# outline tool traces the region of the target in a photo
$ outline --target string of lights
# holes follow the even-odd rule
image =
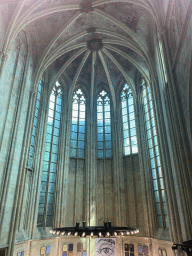
[[[50,233],[59,236],[78,236],[82,237],[91,236],[91,237],[95,236],[99,237],[122,236],[127,236],[137,234],[139,233],[139,230],[135,228],[123,227],[114,227],[112,226],[110,221],[109,221],[106,223],[104,223],[104,226],[86,226],[86,222],[84,220],[82,228],[81,226],[80,228],[80,224],[78,223],[77,222],[75,227],[68,227],[56,228],[52,230],[50,230]]]

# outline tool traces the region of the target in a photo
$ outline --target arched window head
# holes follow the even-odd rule
[[[85,155],[85,107],[86,105],[85,96],[80,88],[74,92],[73,100],[72,113],[72,117],[71,136],[71,147],[70,156],[72,157],[76,157],[83,158]]]
[[[122,116],[123,128],[124,148],[124,155],[128,155],[138,153],[137,139],[136,132],[135,116],[134,109],[134,103],[132,91],[128,85],[126,83],[121,94],[121,102]]]
[[[40,197],[39,202],[39,209],[38,216],[37,225],[41,227],[48,227],[52,226],[53,207],[54,201],[55,183],[56,171],[58,160],[58,155],[59,133],[60,128],[61,110],[62,95],[60,86],[58,82],[57,82],[52,91],[49,102],[49,108],[48,113],[47,126],[45,144],[45,150],[44,154],[43,167],[41,185]]]
[[[111,123],[110,104],[110,100],[109,96],[106,91],[102,90],[98,95],[97,102],[97,154],[99,158],[112,157],[112,153],[111,136]]]
[[[145,119],[147,134],[148,143],[151,169],[153,180],[153,184],[155,199],[157,216],[158,224],[159,227],[162,228],[168,227],[167,206],[166,208],[165,196],[163,180],[162,174],[161,163],[159,152],[159,148],[156,131],[156,128],[154,112],[152,98],[149,86],[146,83],[144,79],[142,79],[142,92],[144,108],[145,115]]]

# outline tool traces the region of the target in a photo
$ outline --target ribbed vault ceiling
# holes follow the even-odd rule
[[[15,36],[23,29],[30,32],[32,43],[32,47],[35,54],[36,68],[36,84],[44,71],[49,68],[52,79],[50,84],[54,85],[55,81],[62,77],[72,94],[74,88],[78,83],[87,88],[92,93],[102,84],[108,86],[112,97],[115,98],[115,88],[123,78],[126,81],[134,88],[136,76],[139,72],[147,79],[149,79],[150,55],[151,49],[150,40],[151,26],[152,20],[155,20],[155,8],[151,2],[146,0],[124,1],[112,1],[68,0],[48,1],[42,0],[40,1],[20,1],[14,14],[14,23],[6,35],[9,39],[4,51],[9,48],[9,44],[13,41]],[[13,12],[14,6],[11,7]]]

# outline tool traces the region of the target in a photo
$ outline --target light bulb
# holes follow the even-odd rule
[[[55,234],[59,235],[61,233],[59,231]]]
[[[53,231],[52,230],[49,231],[52,235]]]
[[[92,238],[94,234],[92,233],[94,232],[91,232],[91,236]]]
[[[65,233],[66,232],[62,232],[61,235],[64,235]]]
[[[102,235],[102,233],[100,231],[99,234],[100,238]]]
[[[68,232],[68,236],[72,235],[71,234],[71,232]]]
[[[78,236],[78,232],[75,232],[75,236]]]
[[[82,235],[83,238],[85,236],[85,232],[83,232]]]
[[[125,233],[121,232],[121,236],[125,235],[123,234]]]
[[[132,232],[131,230],[131,234],[134,234],[133,230]]]
[[[111,233],[107,232],[107,236],[111,235],[109,234]]]
[[[117,236],[117,232],[114,232],[114,236]]]

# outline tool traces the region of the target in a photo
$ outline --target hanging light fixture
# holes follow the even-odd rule
[[[86,222],[84,220],[82,228],[81,226],[80,228],[80,224],[78,223],[77,222],[75,227],[70,227],[56,228],[50,231],[51,234],[63,235],[67,235],[70,236],[70,235],[83,237],[89,236],[94,237],[92,236],[104,237],[115,236],[119,235],[124,236],[132,234],[132,235],[135,234],[139,233],[139,230],[135,228],[123,227],[114,227],[112,226],[110,221],[109,221],[106,223],[104,223],[104,226],[86,226]]]

